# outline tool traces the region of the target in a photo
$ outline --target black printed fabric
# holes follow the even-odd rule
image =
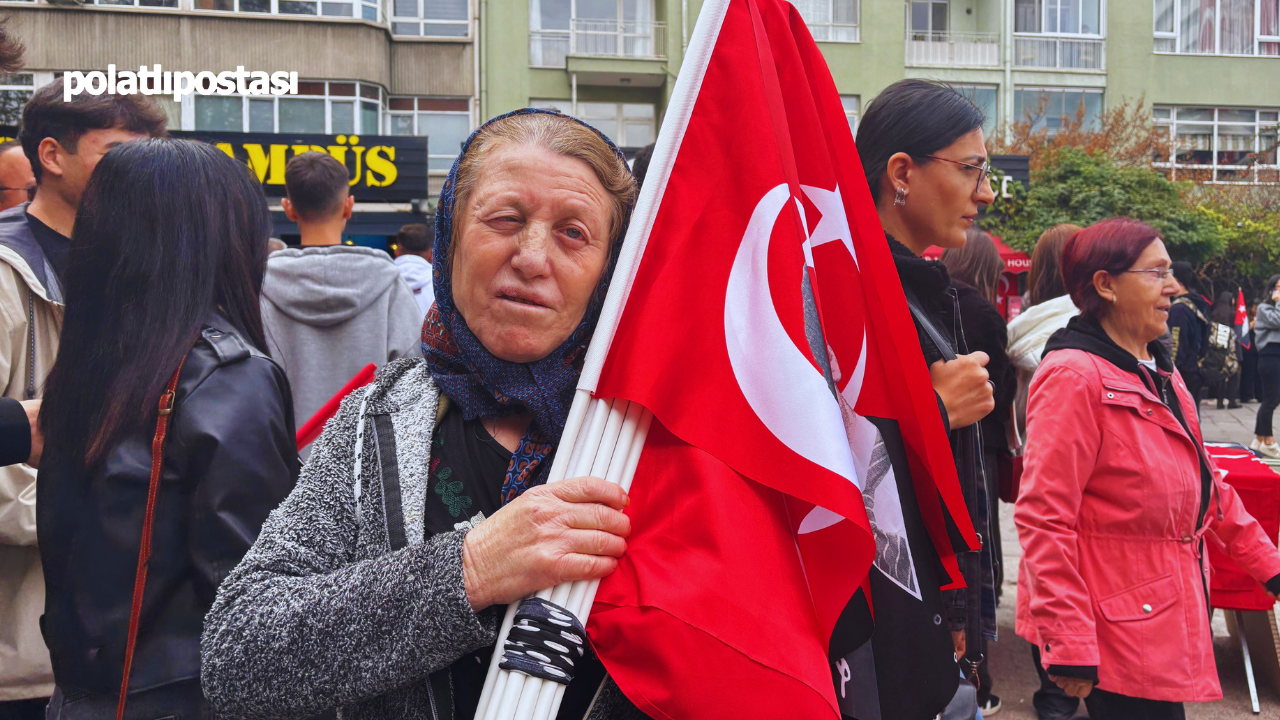
[[[503,448],[483,426],[479,418],[466,422],[460,409],[452,405],[442,420],[432,441],[428,491],[425,506],[424,530],[427,536],[454,530],[456,524],[470,519],[480,512],[489,517],[502,506],[501,489],[512,453]]]

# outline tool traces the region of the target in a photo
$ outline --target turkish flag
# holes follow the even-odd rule
[[[1238,341],[1246,350],[1252,346],[1252,338],[1248,337],[1250,329],[1246,304],[1242,289],[1238,288],[1237,306],[1234,318],[1234,327]]]
[[[594,394],[639,402],[655,416],[631,491],[632,534],[618,570],[601,583],[587,626],[597,652],[625,694],[653,718],[837,717],[846,705],[847,682],[833,688],[833,663],[867,639],[832,634],[873,567],[896,588],[920,600],[919,549],[912,551],[898,483],[916,491],[909,505],[926,527],[946,576],[933,584],[957,588],[960,576],[948,533],[948,520],[973,547],[977,547],[928,373],[835,85],[798,11],[784,0],[710,0],[704,5],[632,224],[652,223]],[[895,445],[889,447],[877,424],[888,420]],[[947,649],[951,686],[957,675]]]

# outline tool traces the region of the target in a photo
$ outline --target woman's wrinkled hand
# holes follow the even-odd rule
[[[566,582],[604,577],[613,571],[626,548],[625,538],[630,532],[630,519],[622,512],[630,500],[620,487],[592,477],[581,477],[532,488],[467,533],[463,547],[464,582],[468,599],[475,612],[493,605],[514,602],[534,592]]]
[[[1055,676],[1048,676],[1069,696],[1083,699],[1087,697],[1092,691],[1093,684],[1092,680]]]
[[[989,382],[989,374],[985,367],[989,361],[989,356],[981,351],[962,355],[951,361],[938,361],[929,367],[933,387],[947,410],[949,427],[953,430],[969,426],[979,421],[994,410],[993,386]]]

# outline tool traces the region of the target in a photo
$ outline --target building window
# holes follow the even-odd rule
[[[1254,109],[1156,106],[1153,110],[1154,121],[1168,138],[1170,153],[1158,166],[1170,169],[1171,176],[1211,182],[1254,183],[1280,183],[1280,167],[1277,163],[1278,126],[1280,122],[1280,109]]]
[[[1154,51],[1164,53],[1263,56],[1280,56],[1280,0],[1154,0]]]
[[[1014,6],[1015,33],[1041,34],[1087,35],[1101,36],[1102,0],[1015,0]]]
[[[1017,87],[1015,91],[1015,121],[1031,121],[1033,133],[1045,129],[1051,136],[1061,130],[1065,122],[1074,119],[1083,107],[1085,129],[1097,128],[1102,108],[1102,90],[1089,88],[1043,88]]]
[[[200,10],[262,14],[317,16],[340,18],[351,18],[358,17],[378,23],[380,18],[377,0],[194,0],[194,9]],[[143,5],[149,5],[153,3],[172,3],[171,7],[177,7],[176,0],[136,0]],[[99,4],[119,4],[132,5],[131,1],[123,0],[114,3],[109,0],[98,0]]]
[[[34,82],[32,73],[16,73],[7,75],[0,75],[0,125],[16,126],[20,124],[23,106],[31,99],[34,88]]]
[[[945,0],[913,0],[909,4],[909,17],[912,40],[927,41],[936,38],[945,39],[948,27],[949,3]]]
[[[986,138],[990,138],[995,131],[998,118],[997,107],[998,88],[994,86],[962,85],[953,85],[955,89],[974,103],[983,113],[985,117],[983,131]]]
[[[576,116],[602,133],[623,149],[637,149],[654,142],[656,135],[656,108],[652,103],[578,102]],[[565,100],[532,100],[530,106],[560,111],[566,114],[574,114],[570,102]]]
[[[844,112],[851,131],[856,139],[857,127],[860,115],[860,95],[841,95],[840,97]]]
[[[623,58],[665,58],[666,23],[654,22],[654,0],[530,0],[530,66],[564,68],[568,55]]]
[[[160,7],[177,8],[179,5],[178,0],[86,0],[86,4],[96,4],[100,6],[150,7]]]
[[[298,95],[274,97],[250,96],[215,96],[193,95],[183,99],[194,104],[194,129],[201,131],[248,132],[312,134],[377,134],[380,126],[382,91],[378,86],[366,83],[309,81],[298,81]]]
[[[792,0],[809,28],[815,41],[846,42],[859,42],[859,18],[860,0]],[[945,2],[938,3],[945,6]]]
[[[397,36],[430,37],[455,37],[464,38],[470,36],[470,10],[468,0],[391,0],[392,12],[392,34]]]
[[[473,127],[470,108],[470,100],[465,98],[392,98],[388,101],[387,122],[387,133],[391,135],[409,135],[426,136],[428,141],[428,163],[430,171],[449,171],[462,146],[471,133]]]

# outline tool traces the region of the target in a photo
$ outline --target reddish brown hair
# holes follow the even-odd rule
[[[1147,224],[1128,218],[1110,218],[1085,229],[1068,238],[1063,248],[1061,262],[1064,284],[1073,301],[1083,315],[1099,318],[1106,314],[1108,304],[1098,295],[1093,283],[1094,276],[1099,270],[1115,275],[1130,269],[1147,246],[1159,237],[1159,233]]]
[[[1062,278],[1061,267],[1062,249],[1067,239],[1081,231],[1081,227],[1071,224],[1059,224],[1048,229],[1041,235],[1032,251],[1028,276],[1029,294],[1029,305],[1034,306],[1052,299],[1068,294]]]

